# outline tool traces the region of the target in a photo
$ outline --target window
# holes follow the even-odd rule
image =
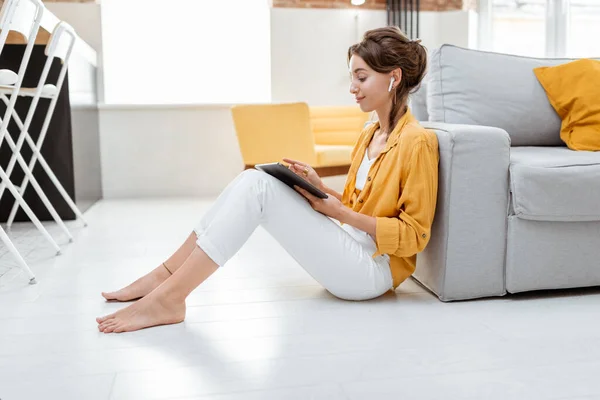
[[[492,12],[492,44],[494,51],[505,53],[542,57],[545,55],[546,33],[546,10],[547,12],[546,0],[529,0],[525,1],[511,0],[493,0],[491,12]]]
[[[600,57],[600,0],[571,0],[568,11],[569,23],[567,42],[567,57]]]
[[[269,102],[271,97],[270,56],[270,12],[267,0],[172,0],[161,2],[149,2],[145,0],[102,0],[104,91],[105,102],[114,104],[215,103],[240,103]]]
[[[600,56],[600,41],[594,39],[600,36],[600,0],[480,0],[480,26],[481,30],[479,47],[487,50],[536,57],[595,57]]]

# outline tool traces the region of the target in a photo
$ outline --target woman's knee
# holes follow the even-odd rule
[[[243,183],[249,187],[257,187],[264,190],[271,187],[284,184],[269,174],[255,169],[248,169],[239,174],[239,178]]]
[[[255,169],[247,169],[242,172],[238,175],[237,180],[238,184],[241,184],[246,187],[250,187],[257,186],[260,182],[264,181],[266,174],[262,172]]]
[[[262,178],[263,172],[260,171],[255,169],[247,169],[240,173],[240,177],[243,179],[248,180],[254,180]]]

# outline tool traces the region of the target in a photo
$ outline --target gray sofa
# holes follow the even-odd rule
[[[539,59],[484,52],[445,45],[431,53],[429,71],[423,86],[411,99],[412,110],[424,126],[435,131],[439,139],[440,158],[438,203],[430,243],[417,257],[417,266],[414,277],[444,301],[469,299],[536,290],[580,287],[600,285],[600,152],[579,152],[568,149],[560,139],[561,120],[551,106],[543,89],[532,72],[534,67],[562,64],[570,59]]]

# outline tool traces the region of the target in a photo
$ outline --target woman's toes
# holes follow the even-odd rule
[[[101,325],[100,330],[105,333],[108,333],[109,328],[110,328],[115,325],[114,324],[113,322],[110,322],[103,325]]]
[[[107,327],[117,322],[116,321],[113,317],[112,319],[107,320],[99,324],[99,329],[103,330]]]
[[[119,300],[120,292],[121,291],[118,291],[114,292],[102,292],[102,296],[108,301],[117,300]]]
[[[120,322],[115,322],[109,325],[105,328],[104,333],[110,333],[114,332],[116,328],[117,328],[122,325],[121,324]]]
[[[115,317],[116,313],[113,313],[102,317],[96,318],[96,321],[99,323],[101,323],[106,321]]]

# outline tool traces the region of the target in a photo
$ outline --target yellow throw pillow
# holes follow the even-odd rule
[[[551,104],[562,120],[562,124],[560,136],[570,149],[577,150],[600,151],[600,61],[588,59],[582,59],[553,67],[543,67],[535,68],[534,72],[545,91]]]

